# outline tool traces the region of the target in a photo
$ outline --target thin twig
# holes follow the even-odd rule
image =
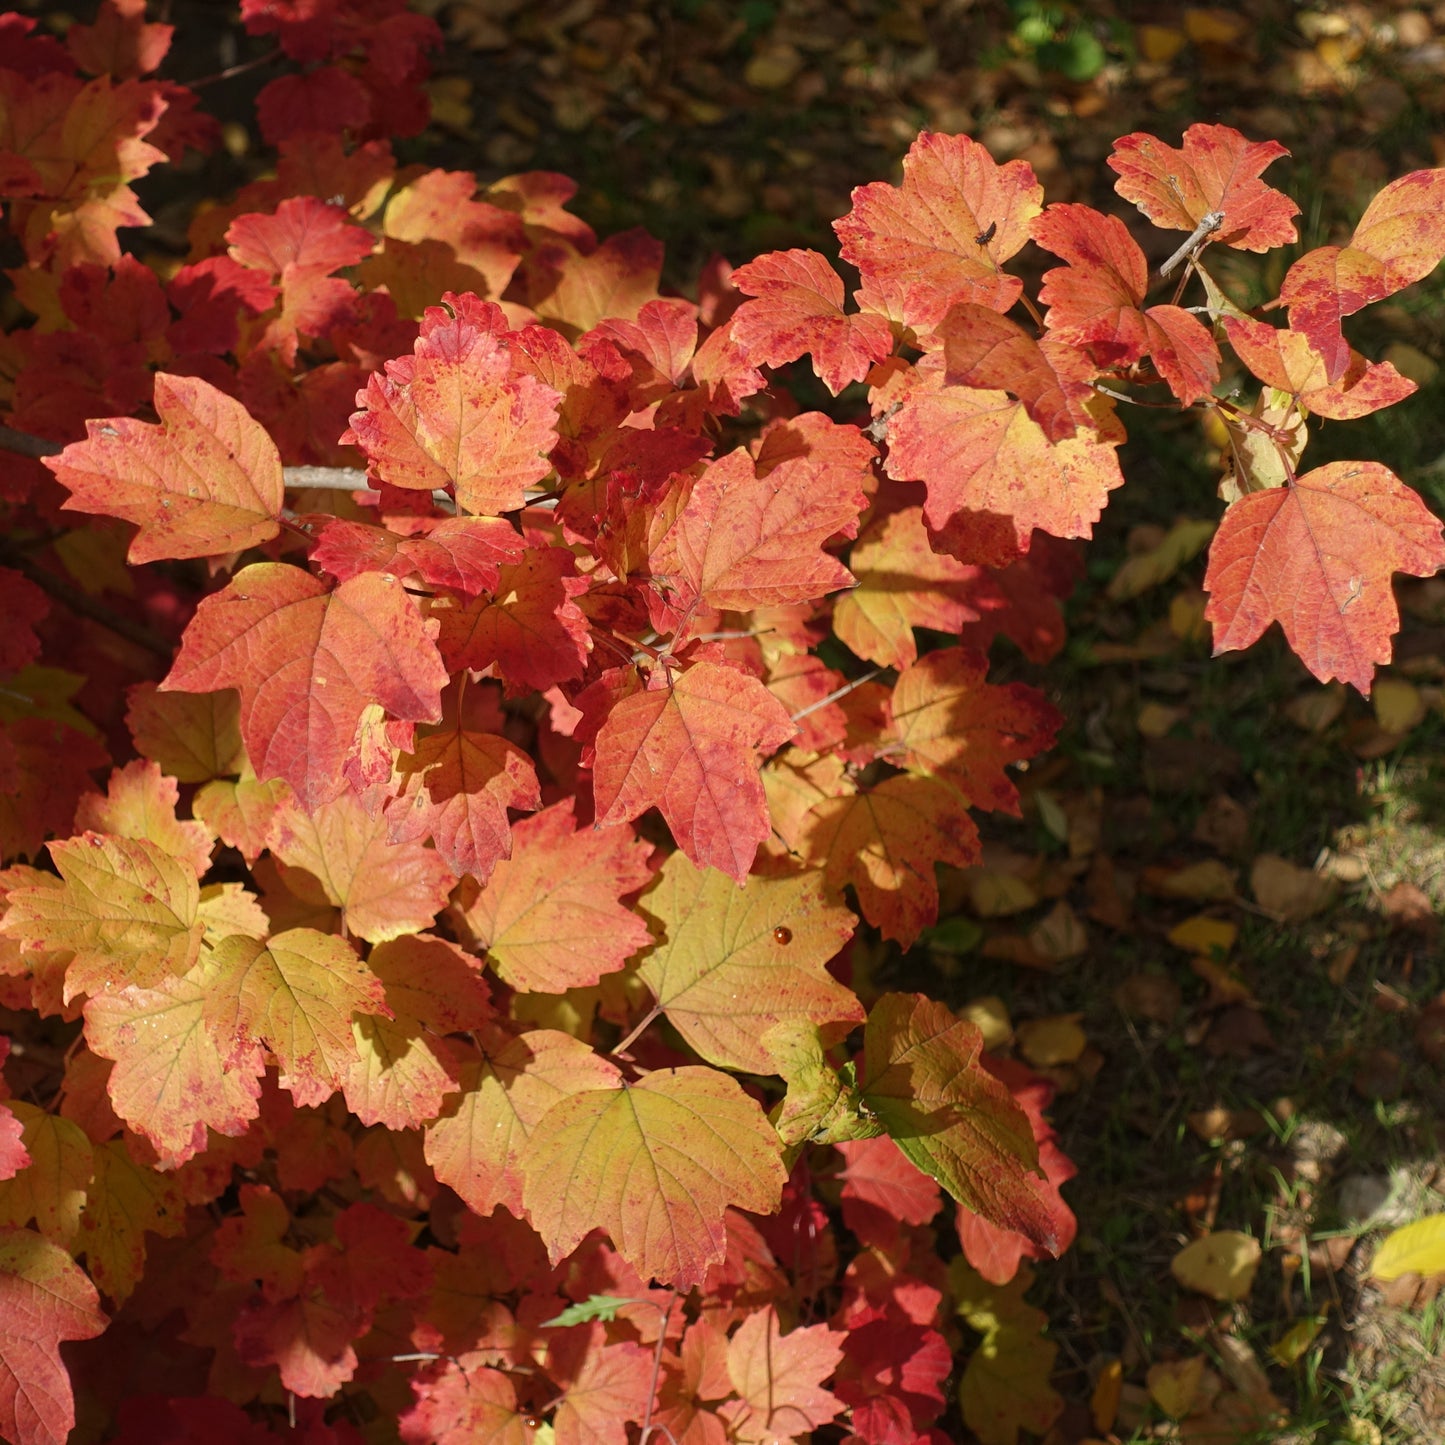
[[[652,1416],[660,1375],[663,1354],[667,1337],[667,1326],[677,1298],[677,1291],[674,1285],[667,1306],[663,1311],[655,1350],[649,1389],[648,1401],[641,1424],[641,1431],[639,1445],[646,1445],[653,1432]]]
[[[1219,211],[1210,211],[1202,217],[1192,233],[1184,242],[1159,268],[1159,276],[1167,279],[1173,270],[1202,247],[1208,237],[1221,228],[1224,220],[1224,213]]]
[[[29,558],[7,543],[0,542],[0,563],[17,571],[68,609],[86,617],[122,637],[168,661],[172,660],[175,650],[174,644],[147,626],[122,615],[77,589],[74,585],[33,563]]]
[[[282,50],[278,47],[263,55],[244,62],[240,62],[227,68],[185,83],[186,88],[193,90],[226,80],[234,78],[271,63],[281,58]]]
[[[873,668],[862,676],[835,690],[823,698],[791,715],[791,720],[796,723],[812,713],[841,698],[862,685],[878,676],[883,668]]]
[[[0,449],[36,459],[57,454],[64,449],[62,445],[23,433],[0,423]]]

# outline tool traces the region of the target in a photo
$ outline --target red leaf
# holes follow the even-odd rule
[[[574,554],[562,547],[530,547],[518,562],[503,565],[491,597],[480,597],[461,606],[436,605],[431,613],[439,622],[438,648],[450,671],[483,671],[494,665],[509,695],[542,690],[583,675],[590,646],[589,623],[574,599],[587,591],[588,581],[577,577]]]
[[[138,77],[156,69],[166,56],[174,31],[173,25],[146,23],[144,0],[104,0],[92,25],[75,23],[66,31],[65,44],[81,70],[93,75],[108,74],[118,79]]]
[[[63,508],[123,518],[140,528],[127,553],[133,563],[221,554],[257,545],[277,535],[284,488],[280,458],[269,436],[238,402],[197,377],[159,375],[155,383],[155,404],[162,421],[157,426],[125,418],[87,422],[88,441],[72,443],[47,464],[71,494]]]
[[[938,1184],[905,1157],[894,1142],[886,1136],[835,1144],[846,1164],[838,1176],[843,1180],[842,1207],[844,1221],[863,1244],[885,1249],[894,1242],[903,1224],[922,1226],[931,1223],[942,1203]]]
[[[978,388],[1004,388],[1017,398],[1051,444],[1073,436],[1080,426],[1089,427],[1092,421],[1085,405],[1094,393],[1087,382],[1095,370],[1086,354],[1075,345],[1047,336],[1039,342],[1013,321],[983,306],[964,303],[949,310],[935,334],[943,341],[946,366],[944,385]]]
[[[780,748],[797,730],[782,706],[757,679],[705,660],[676,675],[662,668],[644,688],[616,701],[595,731],[593,781],[598,826],[635,820],[652,805],[658,807],[682,850],[697,866],[713,866],[742,882],[749,872],[757,847],[770,832],[768,809],[758,770],[758,755]],[[576,700],[585,714],[603,701],[601,687],[595,683]]]
[[[486,1363],[494,1357],[491,1352],[483,1351],[463,1355],[415,1376],[412,1387],[417,1402],[401,1416],[398,1423],[402,1440],[409,1445],[530,1445],[536,1433],[519,1410],[513,1378]]]
[[[306,132],[339,132],[343,130],[358,130],[365,125],[371,113],[371,99],[365,86],[352,75],[336,66],[325,66],[306,72],[281,76],[263,87],[256,97],[257,118],[264,139],[271,145]]]
[[[446,588],[470,597],[497,589],[500,565],[522,560],[524,541],[511,525],[502,519],[475,517],[444,518],[421,535],[403,538],[385,529],[339,519],[328,522],[311,554],[312,561],[342,582],[364,571],[394,571],[403,575],[414,574],[430,586]]]
[[[525,487],[544,479],[551,467],[546,455],[557,442],[558,393],[521,369],[504,341],[506,322],[496,305],[449,293],[444,299],[453,310],[433,306],[425,312],[413,356],[386,362],[385,376],[371,376],[343,441],[360,445],[380,480],[414,491],[454,487],[458,505],[471,513],[497,514],[522,507]]]
[[[1332,462],[1289,485],[1243,496],[1227,510],[1211,547],[1205,587],[1211,595],[1205,615],[1214,625],[1215,653],[1248,647],[1277,619],[1290,645],[1318,680],[1343,679],[1368,697],[1375,665],[1388,662],[1399,619],[1391,582],[1394,571],[1429,577],[1445,565],[1442,526],[1417,495],[1379,462]]]
[[[24,1125],[7,1105],[0,1103],[0,1181],[10,1180],[33,1162],[23,1143]],[[9,1040],[4,1038],[4,1052],[8,1052]]]
[[[1117,140],[1107,164],[1120,175],[1114,189],[1160,227],[1193,231],[1207,213],[1223,212],[1223,222],[1213,238],[1238,249],[1262,252],[1298,239],[1291,219],[1300,210],[1290,199],[1258,179],[1261,172],[1275,160],[1290,153],[1276,141],[1251,142],[1230,126],[1193,124],[1184,132],[1182,149],[1175,150],[1147,133],[1134,133]]]
[[[732,281],[741,290],[760,299],[742,304],[731,319],[731,334],[755,365],[780,366],[812,352],[814,370],[835,397],[849,383],[864,379],[872,365],[892,352],[892,329],[886,317],[868,313],[843,313],[844,288],[842,280],[821,253],[804,249],[770,253],[734,271]]]
[[[741,448],[714,462],[693,483],[675,523],[651,551],[653,576],[671,592],[674,607],[688,609],[698,605],[744,611],[766,606],[807,602],[851,584],[853,576],[822,547],[836,532],[852,536],[867,499],[864,488],[870,476],[874,448],[857,432],[811,412],[767,432],[757,462]]]
[[[435,722],[441,718],[441,689],[448,680],[428,625],[395,578],[368,572],[341,583],[333,592],[300,568],[266,562],[244,568],[222,592],[202,600],[162,689],[201,692],[235,686],[241,693],[241,730],[252,765],[261,779],[284,777],[308,810],[338,796],[347,785],[341,768],[356,752],[358,726],[366,709],[375,704],[401,720]]]
[[[619,899],[642,888],[652,876],[647,860],[651,850],[627,827],[575,830],[574,799],[567,798],[513,827],[511,857],[498,863],[484,887],[465,883],[457,898],[457,921],[474,944],[486,952],[491,967],[511,986],[524,992],[560,993],[595,983],[653,940],[644,921]]]
[[[371,233],[351,223],[345,209],[312,196],[298,196],[282,201],[272,214],[251,213],[237,217],[226,232],[230,257],[243,265],[275,277],[284,277],[289,268],[314,269],[316,275],[325,275],[356,264],[371,253],[375,243]]]
[[[833,224],[845,259],[860,269],[865,284],[859,301],[920,331],[933,327],[958,301],[975,302],[1002,313],[1008,310],[1022,291],[1022,282],[999,269],[1027,241],[1029,221],[1040,211],[1043,191],[1030,165],[1018,159],[999,167],[984,147],[967,137],[924,133],[916,139],[904,161],[902,187],[877,182],[855,189],[851,213]]]
[[[76,1421],[69,1374],[58,1352],[61,1341],[93,1339],[105,1330],[109,1321],[100,1310],[96,1288],[65,1251],[30,1230],[0,1229],[0,1435],[17,1445],[64,1445]]]
[[[917,1445],[919,1431],[938,1416],[944,1405],[943,1387],[953,1367],[953,1354],[943,1336],[933,1329],[878,1318],[848,1331],[843,1342],[844,1354],[833,1389],[851,1407],[854,1432],[871,1445]]]
[[[1415,171],[1390,183],[1372,199],[1346,247],[1326,246],[1307,253],[1290,267],[1278,298],[1290,308],[1290,327],[1305,334],[1325,359],[1327,378],[1337,381],[1348,367],[1351,352],[1340,330],[1340,319],[1429,275],[1445,255],[1445,228],[1441,218],[1445,200],[1445,169]]]
[[[15,673],[39,657],[42,643],[33,630],[34,624],[43,620],[49,614],[50,604],[44,592],[18,572],[6,567],[0,567],[0,614],[6,618],[5,628],[0,634],[0,678]]]

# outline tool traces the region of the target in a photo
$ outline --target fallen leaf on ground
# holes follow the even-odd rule
[[[1376,680],[1372,696],[1376,720],[1384,731],[1397,735],[1407,734],[1423,720],[1427,712],[1427,705],[1418,688],[1406,679],[1386,676]]]
[[[1302,922],[1327,908],[1334,898],[1335,889],[1331,880],[1272,854],[1261,854],[1251,868],[1250,886],[1256,900],[1263,907],[1287,923]]]
[[[1283,709],[1287,718],[1302,729],[1315,734],[1323,733],[1341,716],[1345,705],[1345,690],[1342,683],[1334,682],[1313,688],[1291,700]]]
[[[1083,1054],[1088,1039],[1079,1024],[1082,1013],[1071,1013],[1022,1022],[1017,1028],[1016,1035],[1020,1050],[1028,1062],[1038,1068],[1046,1068],[1075,1061]]]
[[[1188,1415],[1195,1405],[1205,1365],[1202,1355],[1179,1361],[1162,1361],[1151,1365],[1147,1373],[1146,1382],[1150,1395],[1161,1410],[1172,1419],[1179,1420]]]
[[[1231,922],[1201,914],[1193,916],[1173,928],[1168,935],[1169,941],[1178,947],[1197,954],[1222,960],[1232,948],[1238,936],[1238,926]]]
[[[1205,1236],[1189,1244],[1171,1260],[1170,1269],[1175,1279],[1186,1288],[1220,1301],[1240,1301],[1249,1295],[1260,1262],[1261,1248],[1258,1240],[1239,1231],[1221,1230]]]
[[[1198,902],[1231,900],[1234,896],[1238,872],[1219,861],[1211,859],[1179,868],[1156,866],[1144,870],[1144,881],[1150,891],[1170,897],[1182,898]]]

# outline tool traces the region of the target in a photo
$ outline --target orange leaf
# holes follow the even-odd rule
[[[281,461],[274,442],[241,403],[198,377],[159,374],[154,382],[159,425],[126,418],[87,422],[88,440],[72,443],[46,463],[71,494],[62,508],[122,518],[139,526],[128,553],[131,563],[215,555],[259,545],[277,535],[284,493]]]
[[[1395,570],[1428,577],[1445,565],[1442,526],[1417,495],[1380,463],[1335,461],[1301,477],[1293,484],[1245,495],[1227,510],[1212,545],[1204,586],[1211,595],[1205,615],[1214,625],[1215,653],[1248,647],[1277,619],[1291,647],[1320,682],[1339,678],[1368,696],[1375,666],[1391,659],[1391,639],[1400,622],[1391,583]]]
[[[1145,133],[1134,133],[1117,140],[1107,164],[1120,175],[1114,189],[1160,227],[1193,231],[1208,213],[1222,212],[1223,220],[1214,238],[1234,248],[1262,252],[1292,242],[1298,237],[1291,218],[1300,210],[1289,198],[1257,178],[1275,160],[1290,153],[1276,141],[1251,142],[1228,125],[1193,124],[1184,132],[1182,149],[1176,150]]]
[[[999,269],[1028,239],[1028,224],[1041,208],[1043,190],[1029,164],[1017,159],[1000,167],[985,148],[968,137],[924,133],[915,140],[904,162],[901,188],[879,181],[855,189],[851,213],[834,223],[843,257],[858,268],[865,284],[858,297],[866,309],[879,311],[920,331],[934,326],[957,301],[976,302],[1001,313],[1008,310],[1022,291],[1022,282]]]
[[[485,886],[465,882],[458,898],[458,920],[467,937],[488,954],[488,962],[506,982],[519,991],[553,993],[594,984],[652,941],[645,922],[619,899],[643,887],[652,877],[647,861],[650,850],[629,828],[575,830],[573,799],[568,798],[515,825],[511,858],[498,862]]]
[[[829,1423],[844,1409],[843,1402],[822,1387],[842,1360],[844,1333],[820,1324],[794,1329],[783,1335],[774,1305],[748,1314],[728,1343],[728,1372],[741,1399],[720,1409],[736,1440],[761,1445],[779,1445],[783,1442],[810,1438],[812,1430]]]

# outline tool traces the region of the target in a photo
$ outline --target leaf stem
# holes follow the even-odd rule
[[[665,1427],[653,1427],[652,1416],[657,1390],[670,1315],[677,1299],[677,1291],[675,1285],[671,1290],[669,1301],[663,1312],[655,1349],[646,1407],[641,1425],[639,1445],[646,1445],[655,1428],[662,1428],[675,1443],[675,1439]]]
[[[654,1020],[661,1015],[661,1007],[655,1004],[642,1019],[626,1036],[623,1040],[610,1051],[615,1056],[621,1057]]]
[[[883,669],[875,666],[866,673],[795,713],[791,715],[791,720],[796,723],[816,711],[845,696],[852,691],[877,677]]]

